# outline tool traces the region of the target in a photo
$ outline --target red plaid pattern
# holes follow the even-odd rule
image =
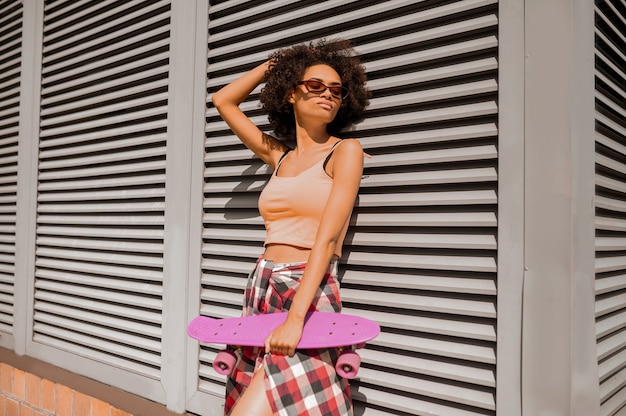
[[[294,357],[269,354],[265,355],[262,348],[244,348],[233,374],[228,378],[226,388],[225,415],[228,415],[245,389],[251,381],[254,370],[263,365],[268,399],[275,414],[283,416],[351,416],[353,413],[349,386],[347,381],[337,375],[334,367],[338,354],[338,349],[297,351]],[[243,315],[247,316],[256,314],[280,312],[289,309],[305,267],[306,263],[277,264],[260,258],[249,277],[245,297]],[[332,262],[310,307],[310,311],[340,312],[341,306],[337,276],[337,262]]]

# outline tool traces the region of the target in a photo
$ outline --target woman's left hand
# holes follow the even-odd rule
[[[303,323],[296,320],[292,320],[288,318],[285,323],[282,324],[271,332],[265,340],[265,352],[268,353],[293,356],[295,353],[296,347],[302,335],[303,327]]]

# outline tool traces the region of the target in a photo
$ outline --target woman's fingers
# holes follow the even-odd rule
[[[288,343],[282,342],[271,334],[266,338],[264,343],[265,353],[270,353],[280,355],[286,355],[293,356],[296,350],[295,345],[289,345]]]

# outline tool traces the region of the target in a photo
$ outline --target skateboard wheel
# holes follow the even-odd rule
[[[228,350],[221,350],[217,355],[213,363],[213,367],[217,373],[224,375],[230,375],[233,370],[238,358],[235,352]]]
[[[344,378],[349,379],[356,377],[360,364],[361,360],[359,355],[355,352],[351,350],[344,350],[339,356],[335,367],[338,375]]]

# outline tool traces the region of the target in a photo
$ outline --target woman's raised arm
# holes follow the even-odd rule
[[[282,154],[287,150],[287,146],[278,140],[262,132],[242,111],[239,106],[264,79],[266,72],[269,68],[269,60],[251,70],[213,94],[212,101],[221,116],[231,129],[246,146],[273,169]]]

